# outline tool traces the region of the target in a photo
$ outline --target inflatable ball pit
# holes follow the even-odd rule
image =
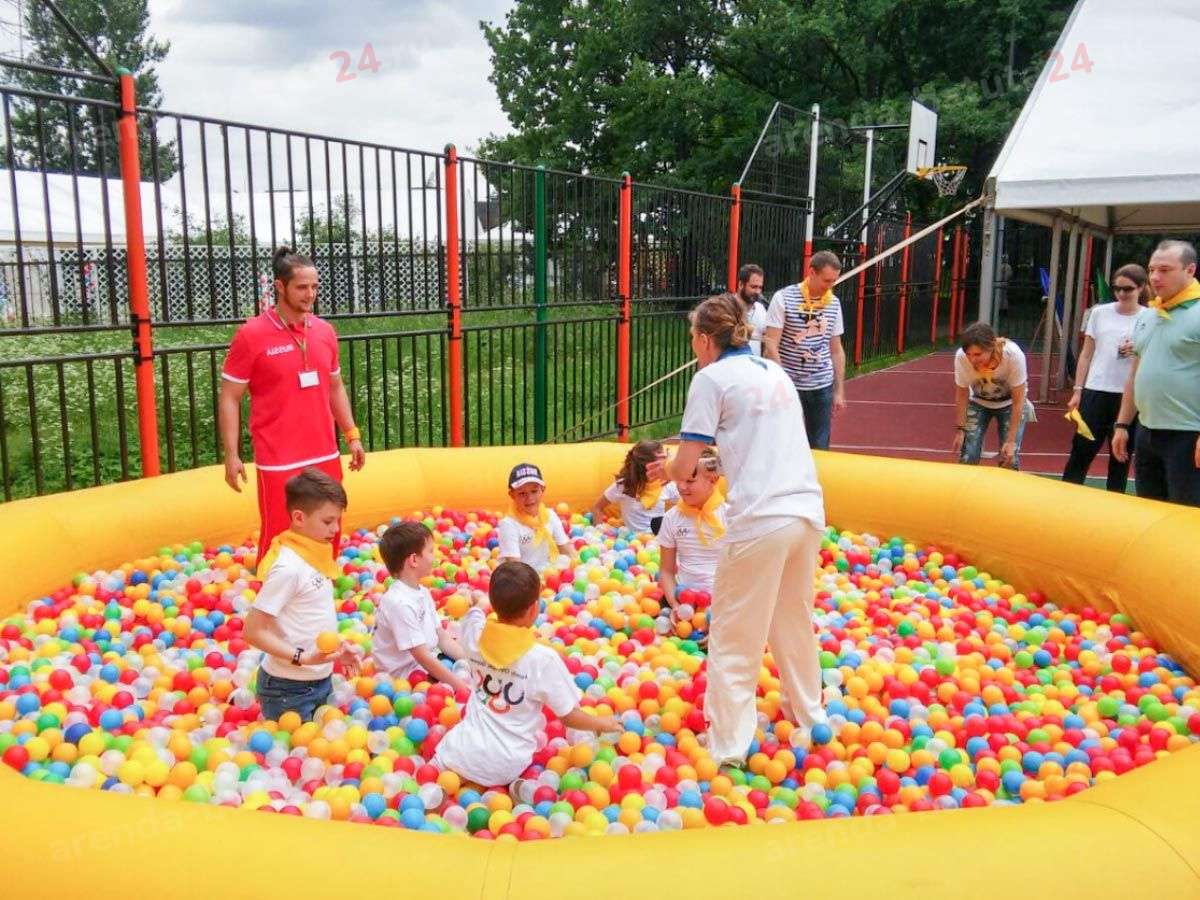
[[[37,784],[0,766],[0,850],[10,866],[4,881],[10,896],[172,897],[377,895],[384,892],[429,897],[585,897],[650,893],[680,897],[793,897],[805,893],[926,899],[939,896],[1097,898],[1137,889],[1156,897],[1200,897],[1200,748],[1193,747],[1057,803],[951,811],[943,814],[874,817],[527,844],[474,841],[176,803]],[[1123,612],[1191,672],[1200,671],[1200,596],[1194,574],[1200,511],[1147,502],[1004,471],[818,453],[829,522],[886,537],[894,533],[961,554],[1017,586],[1036,587],[1061,606]],[[252,495],[225,490],[218,469],[208,469],[0,506],[0,615],[10,615],[79,572],[115,565],[168,542],[197,539],[208,545],[239,541],[257,524]],[[505,475],[515,461],[534,458],[545,471],[551,499],[582,509],[607,485],[627,448],[614,443],[551,447],[397,451],[372,455],[365,471],[348,475],[347,529],[376,524],[415,508],[503,508]]]

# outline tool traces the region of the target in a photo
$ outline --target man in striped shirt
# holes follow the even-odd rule
[[[820,251],[813,255],[806,278],[799,283],[784,287],[775,293],[768,308],[766,328],[763,335],[763,355],[779,363],[790,377],[799,394],[809,445],[814,449],[828,449],[833,411],[845,408],[844,382],[845,356],[841,338],[845,328],[839,299],[831,291],[843,266],[833,252]]]

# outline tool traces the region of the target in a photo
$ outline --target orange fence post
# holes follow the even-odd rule
[[[740,184],[733,184],[731,188],[732,205],[730,213],[728,247],[728,272],[727,282],[729,292],[736,292],[738,287],[737,276],[739,265],[739,240],[741,201]]]
[[[464,446],[464,418],[462,308],[460,273],[458,207],[458,160],[456,148],[452,143],[445,147],[445,188],[447,297],[449,316],[448,361],[450,441],[452,447]]]
[[[620,305],[617,340],[617,434],[619,442],[629,440],[630,416],[630,385],[631,349],[630,345],[631,315],[632,211],[632,180],[630,174],[624,173],[620,189],[618,246],[618,298]]]
[[[939,228],[936,234],[936,240],[933,285],[930,340],[932,347],[937,345],[938,317],[943,259],[943,229]]]
[[[120,101],[119,132],[119,151],[124,204],[129,292],[134,343],[137,405],[143,478],[160,475],[160,463],[151,322],[149,308],[147,271],[141,206],[139,145],[137,128],[135,83],[132,74],[127,69],[119,69]]]
[[[901,277],[898,324],[897,347],[897,353],[903,353],[905,348],[908,313],[909,284],[911,256],[911,245],[906,245],[902,252]],[[911,213],[907,213],[904,231],[904,241],[912,235],[912,220]]]

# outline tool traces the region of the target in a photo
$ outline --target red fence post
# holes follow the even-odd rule
[[[911,245],[906,245],[902,252],[901,279],[899,303],[899,319],[897,341],[897,353],[903,353],[905,348],[908,313],[908,305],[911,251]],[[911,213],[907,213],[904,231],[904,240],[910,239],[912,232],[912,220]]]
[[[735,293],[738,287],[737,276],[739,265],[739,249],[741,200],[740,185],[735,183],[731,188],[732,204],[730,213],[728,247],[728,290]]]
[[[129,291],[134,340],[137,405],[143,478],[160,475],[160,464],[151,322],[149,307],[147,272],[141,205],[139,146],[136,117],[135,79],[127,69],[118,70],[120,86],[119,149],[124,204]]]
[[[460,272],[458,206],[458,160],[456,148],[452,143],[445,147],[445,188],[447,297],[449,312],[448,363],[448,377],[450,436],[451,446],[458,447],[464,446],[464,417],[462,311]]]
[[[939,305],[943,262],[943,229],[939,228],[936,233],[936,240],[933,285],[932,306],[930,337],[931,346],[936,347],[937,341]]]
[[[630,387],[631,349],[630,342],[631,320],[632,212],[632,180],[630,174],[624,173],[620,189],[618,244],[618,298],[620,305],[617,340],[617,434],[619,442],[629,440],[630,418]]]

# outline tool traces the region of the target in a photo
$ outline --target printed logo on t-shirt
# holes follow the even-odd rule
[[[506,715],[522,705],[525,699],[525,688],[526,676],[510,670],[499,670],[472,659],[475,679],[475,693],[478,699],[497,715]]]
[[[990,382],[981,380],[976,382],[973,386],[973,391],[976,398],[987,401],[1000,401],[1010,399],[1012,395],[1012,389],[1007,379],[994,377]]]
[[[796,347],[792,358],[805,370],[821,369],[829,358],[829,343],[833,330],[833,317],[825,315],[822,311],[811,313],[799,309],[794,315],[800,324],[792,336],[792,341]]]
[[[265,354],[269,357],[291,352],[295,349],[294,344],[290,343],[273,346],[267,349]]]

